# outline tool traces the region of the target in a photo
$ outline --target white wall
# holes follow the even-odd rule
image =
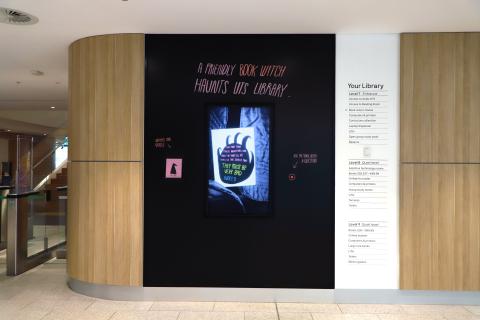
[[[335,239],[335,287],[345,289],[397,289],[399,284],[398,229],[398,201],[399,131],[399,34],[384,34],[382,35],[337,35],[336,40],[336,188],[335,202],[336,214]]]
[[[9,157],[8,150],[8,140],[3,138],[0,138],[0,162],[4,162],[8,161],[8,155]]]

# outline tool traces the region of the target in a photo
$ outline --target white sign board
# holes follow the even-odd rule
[[[335,206],[336,210],[335,235],[335,287],[341,289],[397,289],[399,269],[398,246],[398,187],[399,147],[399,35],[389,34],[387,35],[337,35],[336,40],[336,187]]]

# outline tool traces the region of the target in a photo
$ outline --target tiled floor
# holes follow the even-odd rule
[[[480,320],[480,306],[416,305],[374,305],[334,304],[270,303],[195,302],[165,302],[161,301],[139,302],[112,301],[91,298],[72,292],[65,284],[66,279],[65,262],[61,260],[55,260],[17,277],[5,277],[4,261],[0,259],[0,320],[51,320],[55,319],[68,320],[72,319],[87,320],[95,320],[99,319],[110,320],[142,319],[181,320],[368,320],[435,320],[439,319],[454,320]]]

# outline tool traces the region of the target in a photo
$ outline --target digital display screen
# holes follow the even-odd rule
[[[270,177],[271,173],[271,132],[272,110],[271,106],[246,106],[214,105],[207,108],[208,115],[209,165],[207,216],[240,216],[267,215],[272,214]]]

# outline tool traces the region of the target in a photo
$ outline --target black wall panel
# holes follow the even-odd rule
[[[144,286],[307,288],[334,288],[334,185],[335,35],[146,35],[145,153],[145,192]],[[271,171],[273,215],[261,217],[211,217],[205,215],[208,148],[206,106],[221,103],[241,105],[264,104],[273,107]],[[239,64],[272,65],[286,66],[284,77],[239,77]],[[195,81],[200,78],[229,80],[228,94],[194,92]],[[197,73],[199,63],[236,64],[233,76],[214,76]],[[252,94],[255,82],[267,82],[289,84],[282,97]],[[182,179],[165,179],[165,158],[183,158]],[[294,154],[318,154],[318,164],[303,164],[294,158]],[[248,81],[250,90],[244,95],[233,95],[232,90],[235,81]],[[154,144],[162,139],[172,140],[162,146]],[[291,173],[295,173],[295,180],[288,179]]]

